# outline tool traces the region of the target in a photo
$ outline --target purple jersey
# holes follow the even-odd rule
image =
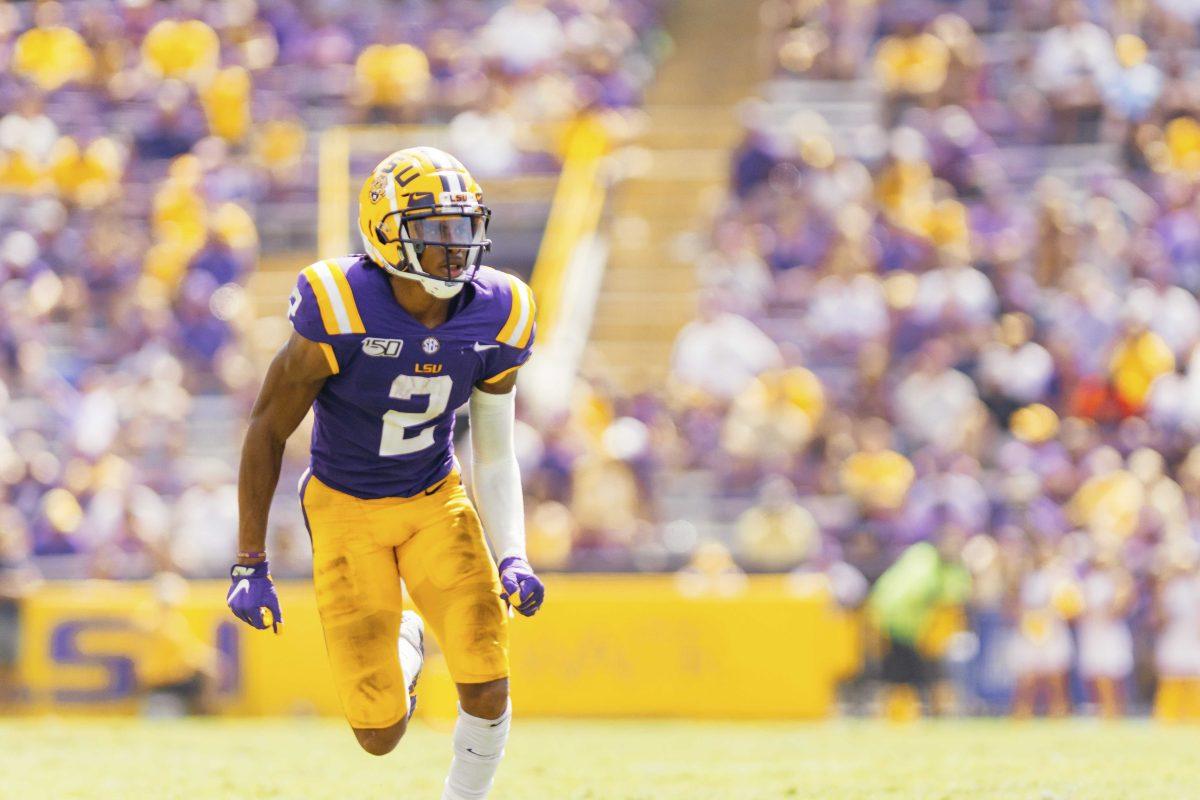
[[[316,398],[311,453],[313,474],[327,485],[358,498],[409,497],[440,482],[455,466],[452,442],[455,410],[467,402],[476,383],[498,380],[528,360],[534,339],[534,302],[529,288],[517,278],[481,265],[472,282],[457,296],[453,313],[445,323],[430,329],[418,322],[395,300],[387,274],[362,255],[317,262],[302,271],[291,297],[289,317],[297,333],[321,345],[334,371]]]

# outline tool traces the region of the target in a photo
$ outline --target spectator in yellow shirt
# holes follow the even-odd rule
[[[735,399],[732,412],[727,416],[721,441],[728,452],[739,457],[785,459],[800,451],[810,439],[824,412],[825,400],[823,385],[813,372],[801,367],[765,371],[752,381]]]
[[[200,98],[212,133],[232,143],[239,143],[245,138],[251,123],[250,100],[252,88],[250,73],[240,66],[233,66],[219,71],[214,77],[200,92]]]
[[[375,115],[389,114],[391,110],[411,107],[424,99],[431,79],[429,62],[423,51],[409,44],[384,45],[376,43],[366,48],[359,56],[355,65],[355,74],[358,85],[357,101]]]
[[[1150,387],[1156,378],[1175,369],[1175,358],[1169,346],[1160,336],[1139,323],[1132,323],[1117,345],[1109,362],[1110,375],[1117,398],[1132,413],[1139,413],[1145,406]]]
[[[1114,537],[1124,539],[1132,535],[1136,528],[1145,498],[1145,487],[1137,477],[1125,468],[1120,454],[1111,447],[1102,447],[1089,456],[1087,465],[1091,475],[1080,487],[1070,501],[1068,510],[1074,522],[1089,531],[1092,535],[1105,540]]]
[[[217,33],[205,23],[199,20],[178,20],[167,19],[157,23],[145,36],[141,50],[145,65],[151,72],[165,78],[173,78],[194,82],[207,80],[216,69],[220,54],[220,43]]]
[[[741,514],[736,523],[737,550],[741,563],[750,570],[776,572],[793,570],[813,555],[819,540],[818,526],[811,513],[797,502],[794,488],[787,478],[775,475],[763,483],[757,504]]]
[[[70,82],[83,80],[91,75],[95,60],[83,39],[75,30],[57,25],[44,26],[39,26],[26,31],[18,37],[13,47],[11,68],[14,73],[26,78],[45,91],[53,91]]]
[[[904,109],[910,105],[920,103],[938,92],[946,81],[951,53],[946,44],[935,36],[920,29],[915,20],[907,20],[891,35],[883,39],[876,50],[873,67],[875,76],[887,97],[889,124],[893,123]]]
[[[915,477],[914,467],[906,457],[890,448],[891,430],[884,420],[876,418],[864,421],[859,435],[860,441],[859,450],[851,455],[843,462],[839,476],[842,489],[867,512],[889,511],[897,509],[902,505]]]

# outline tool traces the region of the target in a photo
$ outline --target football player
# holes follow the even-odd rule
[[[423,660],[423,623],[438,637],[461,705],[453,737],[454,754],[443,799],[485,798],[505,746],[509,730],[507,604],[528,617],[540,608],[545,590],[526,560],[522,494],[513,441],[516,370],[529,358],[535,333],[533,296],[521,280],[480,264],[490,213],[479,186],[459,160],[432,147],[396,151],[377,166],[361,188],[357,218],[366,254],[320,261],[302,270],[290,300],[289,317],[294,330],[268,369],[245,436],[239,479],[239,549],[227,601],[234,614],[255,628],[277,630],[283,620],[264,551],[268,509],[278,481],[285,442],[312,406],[315,410],[310,466],[299,483],[300,499],[312,544],[315,593],[333,675],[346,718],[365,751],[385,755],[397,745],[415,708],[415,685]],[[452,445],[455,409],[469,402],[475,505],[464,489]],[[402,608],[402,578],[420,616]],[[500,567],[484,541],[487,531]]]

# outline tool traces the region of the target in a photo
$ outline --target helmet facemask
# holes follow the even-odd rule
[[[442,299],[453,297],[474,277],[485,251],[490,249],[491,242],[485,236],[491,212],[486,206],[441,206],[397,211],[385,215],[374,232],[379,243],[385,245],[399,243],[401,262],[393,264],[381,258],[378,249],[372,254],[386,271],[399,277],[418,281],[429,294]]]

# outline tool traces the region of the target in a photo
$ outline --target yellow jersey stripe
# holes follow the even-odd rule
[[[515,321],[510,313],[510,320],[513,324],[508,336],[504,336],[502,331],[501,341],[513,347],[524,348],[528,342],[533,323],[534,307],[531,293],[528,287],[518,279],[511,278],[514,301],[514,309],[518,309]]]
[[[333,274],[337,267],[331,267],[329,262],[318,262],[311,267],[315,276],[323,288],[332,317],[333,329],[330,333],[339,334],[352,333],[350,318],[343,298]],[[325,319],[327,330],[329,329],[331,320]]]
[[[520,287],[526,295],[529,311],[528,320],[515,346],[521,349],[525,348],[528,344],[533,331],[537,309],[531,288],[522,283]]]
[[[519,365],[505,370],[493,376],[483,379],[482,383],[490,385],[497,383],[510,374],[520,368]]]
[[[334,335],[340,333],[339,325],[326,286],[316,270],[317,265],[311,265],[303,270],[303,274],[308,281],[316,297],[322,320],[327,334]]]
[[[334,261],[325,261],[333,278],[345,309],[349,324],[349,333],[365,333],[365,328],[357,308],[352,289],[340,265]]]
[[[510,313],[505,324],[497,336],[497,340],[507,344],[511,344],[510,340],[516,331],[521,319],[524,299],[518,288],[518,281],[512,275],[505,275],[510,285],[511,302]]]
[[[340,368],[338,363],[332,346],[324,342],[317,342],[323,353],[334,375],[340,373]]]

